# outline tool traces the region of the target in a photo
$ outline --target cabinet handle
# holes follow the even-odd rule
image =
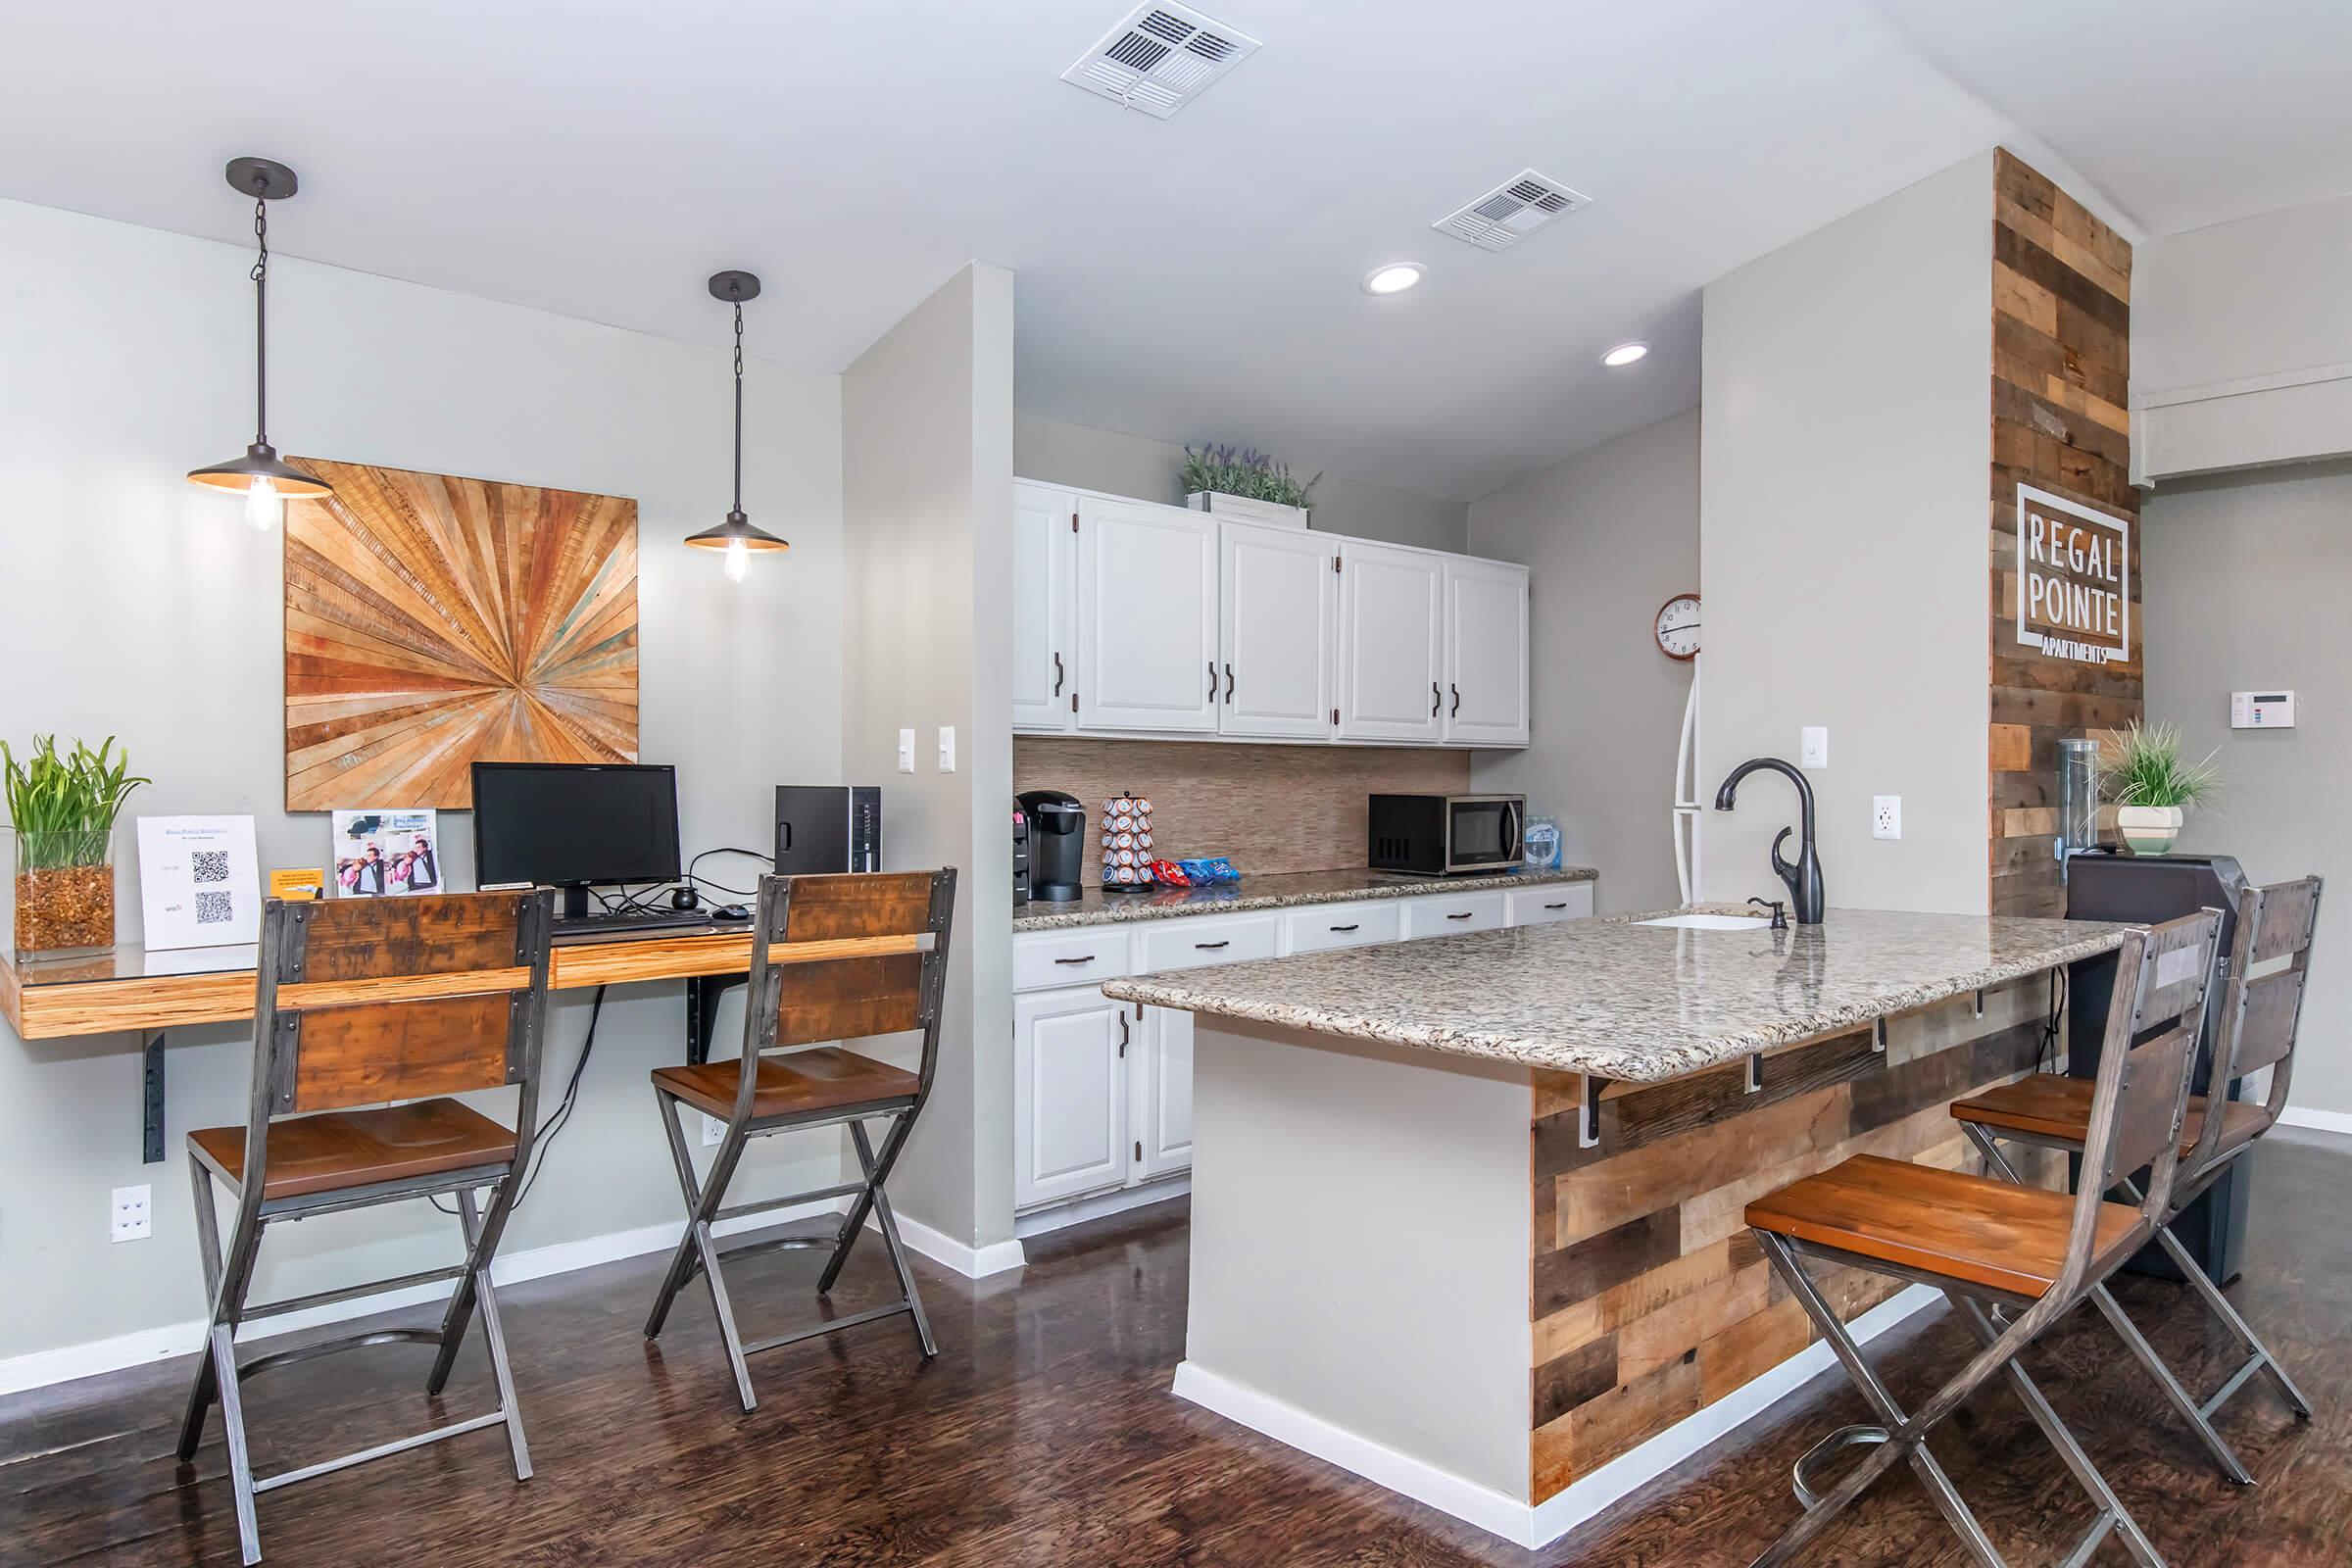
[[[1460,695],[1458,684],[1448,682],[1448,688],[1452,695],[1452,704],[1447,716],[1458,716],[1460,701]]]
[[[1466,920],[1472,918],[1473,911],[1463,911],[1445,914],[1445,918],[1451,920]]]
[[[1546,903],[1542,906],[1547,910],[1563,910],[1569,906],[1564,902]]]
[[[1332,933],[1349,933],[1360,929],[1360,922],[1344,925],[1333,925],[1328,928]]]
[[[1433,680],[1432,685],[1433,702],[1431,716],[1436,717],[1439,713],[1442,700],[1439,684]]]
[[[1126,1054],[1130,1041],[1130,1029],[1125,1010],[1121,1008],[1117,1015],[1120,1028],[1120,1038],[1118,1048],[1118,1055],[1123,1058]]]
[[[1228,662],[1225,666],[1225,701],[1229,704],[1233,701],[1235,682],[1234,672],[1232,664]]]
[[[1093,962],[1097,955],[1089,954],[1080,956],[1055,958],[1052,961],[1058,965],[1078,965]]]
[[[1057,699],[1061,694],[1065,678],[1065,671],[1061,656],[1056,652],[1052,655],[1055,673],[1055,679],[1052,695]]]
[[[1208,681],[1208,700],[1213,703],[1218,699],[1219,678],[1216,661],[1212,659],[1207,663]]]
[[[1224,949],[1230,946],[1230,939],[1204,943],[1199,942],[1193,944],[1198,951],[1215,951]]]

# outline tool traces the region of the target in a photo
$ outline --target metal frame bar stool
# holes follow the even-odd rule
[[[552,893],[538,892],[265,905],[257,978],[255,1064],[247,1124],[191,1132],[188,1147],[209,1308],[206,1348],[192,1386],[176,1450],[183,1464],[195,1455],[212,1403],[220,1403],[243,1562],[261,1560],[255,1501],[260,1494],[496,1424],[505,1426],[518,1482],[532,1471],[489,1270],[534,1141],[549,967]],[[259,1478],[253,1472],[242,1405],[241,1381],[262,1371],[338,1350],[401,1341],[438,1346],[425,1392],[440,1395],[477,1307],[500,1397],[495,1410],[344,1455]],[[246,1299],[262,1238],[270,1224],[443,1194],[454,1194],[466,1253],[463,1263],[256,1305]],[[438,1330],[379,1330],[238,1361],[234,1337],[241,1324],[368,1294],[448,1280],[456,1283]],[[518,1091],[512,1131],[448,1096],[509,1086]],[[212,1189],[217,1180],[236,1200],[225,1248]],[[476,1205],[480,1188],[493,1189],[486,1211]]]
[[[757,1406],[746,1358],[752,1354],[901,1313],[909,1314],[924,1357],[938,1353],[884,1187],[934,1082],[956,875],[948,867],[937,871],[760,878],[740,1060],[654,1069],[653,1083],[689,1218],[645,1328],[647,1339],[658,1338],[677,1295],[699,1271],[706,1279],[743,1410]],[[747,1344],[741,1338],[721,1271],[721,1260],[781,1249],[823,1248],[832,1253],[816,1286],[819,1297],[829,1295],[870,1211],[877,1223],[901,1289],[901,1299]],[[754,1138],[831,1125],[846,1125],[862,1174],[858,1181],[728,1206],[724,1198],[747,1145]],[[833,1236],[769,1238],[721,1249],[713,1238],[714,1223],[804,1202],[845,1197],[855,1199]],[[912,1073],[823,1042],[914,1032],[922,1034],[919,1069]],[[681,1126],[681,1105],[727,1121],[707,1177],[698,1182]],[[878,1153],[867,1137],[866,1121],[887,1119]]]
[[[2170,1225],[2277,1123],[2285,1106],[2323,882],[2316,877],[2241,891],[2236,933],[2227,968],[2208,1097],[2190,1097],[2187,1113],[2196,1133],[2180,1150],[2172,1195],[2155,1237],[2192,1290],[2243,1345],[2248,1357],[2209,1398],[2200,1401],[2180,1382],[2102,1284],[2091,1298],[2231,1482],[2252,1486],[2252,1476],[2212,1423],[2213,1415],[2258,1372],[2266,1374],[2300,1420],[2312,1416],[2310,1401],[2173,1233]],[[2021,1179],[1997,1146],[2002,1139],[2081,1155],[2085,1140],[2090,1098],[2083,1080],[2041,1073],[1956,1103],[1951,1111],[1994,1170],[2012,1181]],[[2229,1090],[2239,1078],[2265,1067],[2274,1069],[2265,1100],[2258,1105],[2230,1100]],[[2128,1175],[2114,1179],[2111,1189],[2135,1203],[2141,1197]],[[2253,968],[2284,958],[2290,961],[2256,977]]]
[[[2083,1157],[2104,1176],[2071,1196],[1963,1172],[1859,1155],[1749,1204],[1745,1215],[1775,1272],[1797,1298],[1882,1425],[1836,1431],[1797,1459],[1792,1481],[1805,1512],[1755,1562],[1757,1568],[1789,1562],[1898,1459],[1909,1463],[1945,1520],[1984,1568],[2005,1568],[2005,1561],[1925,1444],[1929,1434],[1994,1376],[2004,1377],[2099,1512],[2062,1562],[2080,1568],[2112,1533],[2141,1568],[2161,1568],[2163,1560],[2020,1363],[2019,1355],[2147,1242],[2172,1197],[2189,1076],[2219,927],[2220,913],[2211,909],[2125,938],[2116,985],[2132,985],[2132,1006],[2113,1006]],[[1930,1285],[1941,1291],[1979,1345],[1974,1358],[1913,1413],[1902,1410],[1801,1264],[1804,1257]],[[2148,1198],[2133,1208],[2103,1200],[2115,1175],[2152,1165]],[[1815,1470],[1830,1455],[1859,1444],[1876,1447],[1825,1494],[1816,1489]],[[2162,1033],[2134,1048],[2134,1035],[2159,1026]],[[1988,1306],[2015,1314],[1997,1320]]]

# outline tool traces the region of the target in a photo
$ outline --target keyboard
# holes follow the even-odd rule
[[[556,918],[552,933],[558,937],[608,935],[673,929],[710,929],[714,923],[709,909],[682,911],[663,909],[596,912],[579,919]]]

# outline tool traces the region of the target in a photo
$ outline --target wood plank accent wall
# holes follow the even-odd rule
[[[1995,150],[1994,169],[1990,533],[1990,704],[1988,873],[1992,913],[2056,915],[2063,911],[2063,888],[2053,852],[2057,829],[2057,742],[2062,738],[2119,727],[2144,713],[2138,502],[2131,481],[2129,414],[2131,245],[2070,196],[2005,150]],[[2017,485],[2022,481],[2130,519],[2131,661],[2097,666],[2049,657],[2017,642]]]
[[[1772,1273],[1742,1216],[1748,1201],[1860,1152],[1980,1171],[1981,1161],[1947,1113],[1950,1102],[2034,1068],[2049,990],[2039,975],[1985,994],[1982,1019],[1966,997],[1889,1020],[1886,1052],[1874,1053],[1869,1029],[1795,1044],[1767,1054],[1761,1090],[1746,1093],[1744,1062],[1655,1085],[1610,1085],[1601,1105],[1598,1147],[1578,1148],[1578,1076],[1537,1073],[1532,1143],[1533,1173],[1531,1433],[1532,1501],[1538,1503],[1802,1350],[1816,1336],[1802,1307]],[[1816,1268],[1815,1276],[1846,1321],[1899,1291],[1899,1282],[1847,1270]],[[2055,1186],[2064,1166],[2052,1159],[2038,1174]]]
[[[1094,835],[1103,801],[1126,790],[1153,801],[1155,850],[1169,857],[1225,855],[1247,875],[1362,868],[1367,862],[1367,797],[1373,793],[1467,793],[1471,787],[1468,752],[1436,749],[1234,744],[1015,736],[1013,746],[1014,790],[1061,789],[1085,802],[1089,825],[1084,875],[1091,884],[1099,877],[1099,849]]]

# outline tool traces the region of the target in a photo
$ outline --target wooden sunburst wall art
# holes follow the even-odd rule
[[[285,789],[289,811],[370,805],[471,808],[469,764],[475,760],[634,761],[638,748],[637,507],[634,500],[307,459],[294,460],[334,486],[333,496],[285,506]]]

